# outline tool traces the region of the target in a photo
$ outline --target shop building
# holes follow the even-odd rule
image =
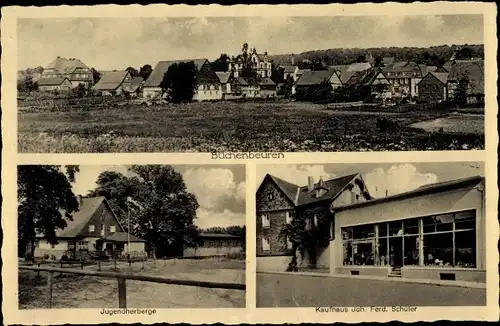
[[[454,280],[486,282],[486,232],[484,178],[479,176],[424,186],[411,191],[391,196],[343,206],[333,207],[335,235],[330,244],[330,273],[340,274],[388,276],[409,278]]]

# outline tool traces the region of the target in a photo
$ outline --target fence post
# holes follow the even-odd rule
[[[116,256],[114,259],[114,269],[116,270],[117,269],[117,265]]]
[[[101,262],[102,261],[98,260],[98,271],[101,271]]]
[[[82,259],[81,262],[81,268],[83,271],[84,264]]]
[[[40,271],[37,271],[37,277],[40,277]],[[39,261],[38,266],[40,269],[40,263]]]
[[[119,308],[126,308],[127,306],[127,302],[126,304],[127,299],[126,294],[126,279],[122,278],[118,278],[118,294],[119,304]]]
[[[52,306],[52,300],[53,282],[53,272],[48,272],[47,283],[47,304],[48,308],[51,308]]]
[[[142,268],[140,268],[144,270],[145,266],[144,268],[144,260],[142,260]]]
[[[60,263],[60,267],[63,268],[63,262],[61,259]]]

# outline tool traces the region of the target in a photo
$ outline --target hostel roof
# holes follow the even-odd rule
[[[382,203],[394,201],[430,194],[463,188],[472,187],[476,186],[484,181],[484,177],[478,176],[473,176],[475,177],[470,177],[443,182],[426,185],[407,192],[402,193],[390,196],[379,198],[374,199],[354,204],[338,207],[334,210],[340,211]]]
[[[297,81],[295,85],[300,86],[306,86],[317,85],[328,80],[334,73],[337,73],[333,70],[331,69],[329,70],[328,70],[306,71]]]
[[[102,72],[101,73],[101,77],[96,85],[93,86],[93,89],[98,90],[114,90],[118,88],[123,82],[125,78],[129,73],[128,71],[104,71]]]
[[[484,94],[484,60],[456,60],[456,63],[450,68],[449,73],[448,80],[458,82],[462,76],[467,76],[469,80],[469,86],[468,93],[475,94]]]
[[[41,86],[56,86],[61,85],[64,81],[65,80],[70,80],[66,77],[62,76],[57,76],[59,77],[40,78],[38,81],[38,85]]]
[[[68,59],[61,57],[57,57],[56,59],[47,65],[44,69],[44,70],[48,70],[53,69],[62,74],[67,74],[72,73],[75,69],[80,68],[90,69],[79,59],[73,58]]]
[[[118,242],[125,243],[129,241],[132,242],[146,242],[146,241],[131,234],[129,235],[128,233],[124,232],[116,232],[104,238],[104,240],[112,242]]]

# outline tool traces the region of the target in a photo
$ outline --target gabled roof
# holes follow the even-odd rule
[[[307,71],[299,78],[295,84],[295,85],[302,86],[306,86],[317,85],[330,79],[333,74],[336,73],[334,70],[319,70],[315,71]]]
[[[137,76],[133,78],[132,79],[129,85],[125,86],[128,91],[135,92],[143,84],[144,80],[142,77],[138,76]]]
[[[427,72],[432,72],[437,70],[439,68],[436,66],[434,66],[430,65],[432,66],[427,66]]]
[[[334,70],[341,76],[346,72],[349,65],[331,65],[333,66],[329,66],[329,68]]]
[[[315,184],[315,188],[322,188],[328,190],[320,197],[316,197],[316,191],[308,191],[308,186],[304,186],[300,187],[269,174],[267,174],[262,183],[268,178],[271,180],[295,206],[305,205],[325,200],[335,199],[354,178],[360,174],[357,173],[355,174],[349,175],[325,181],[321,180]]]
[[[435,77],[444,84],[446,85],[448,78],[449,73],[443,72],[430,72],[428,73]]]
[[[375,81],[379,75],[380,74],[382,74],[385,79],[387,80],[387,78],[382,70],[378,69],[371,69],[359,74],[359,76],[358,83],[364,86],[371,86]]]
[[[231,72],[225,72],[217,71],[216,74],[219,79],[219,80],[222,84],[227,83],[231,75]]]
[[[89,69],[80,59],[72,58],[69,59],[61,57],[57,57],[56,59],[47,65],[44,69],[45,70],[53,69],[62,74],[68,74],[74,71],[75,69],[80,68],[84,68]]]
[[[110,235],[109,235],[104,238],[105,241],[117,242],[121,242],[125,243],[129,241],[132,242],[146,242],[146,241],[131,234],[129,235],[128,233],[124,232],[116,232]]]
[[[297,73],[299,75],[301,75],[307,72],[311,71],[311,69],[299,69]]]
[[[448,80],[457,82],[463,76],[467,76],[469,80],[469,85],[467,93],[471,94],[484,94],[484,60],[457,60],[455,64],[451,68],[448,76]]]
[[[358,72],[354,71],[345,71],[341,76],[341,82],[344,84],[348,84],[351,79],[352,78],[358,74]]]
[[[101,73],[101,77],[96,85],[92,86],[94,90],[114,90],[118,88],[124,81],[124,80],[129,73],[128,71],[102,71],[104,72],[99,72]]]
[[[164,76],[168,69],[172,64],[177,64],[183,62],[193,62],[199,71],[208,60],[206,59],[187,59],[183,60],[162,61],[158,62],[154,69],[145,82],[143,87],[159,87],[162,81]]]
[[[261,78],[259,82],[259,85],[264,86],[275,86],[276,84],[275,82],[271,80],[272,79],[267,77],[265,78]]]
[[[346,70],[347,71],[355,71],[357,72],[366,70],[372,67],[372,65],[368,62],[364,62],[366,63],[353,63],[348,66]]]
[[[335,208],[335,211],[339,211],[378,204],[379,203],[389,202],[409,198],[430,194],[438,193],[457,189],[476,186],[484,181],[484,177],[479,176],[470,177],[454,180],[426,185],[407,192],[385,197],[373,199],[358,203],[346,205],[344,206]]]
[[[38,85],[41,86],[56,86],[61,85],[64,81],[65,80],[70,80],[66,77],[62,76],[58,76],[56,77],[48,77],[40,78],[38,81]]]

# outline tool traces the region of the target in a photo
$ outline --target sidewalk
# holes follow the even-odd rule
[[[486,289],[486,283],[463,281],[434,280],[432,279],[419,279],[407,278],[391,277],[369,276],[356,275],[332,274],[309,272],[291,272],[269,271],[259,271],[256,273],[267,274],[275,274],[290,275],[305,276],[338,278],[361,279],[394,282],[398,282],[420,284],[432,285],[441,286],[448,286],[466,288]]]

